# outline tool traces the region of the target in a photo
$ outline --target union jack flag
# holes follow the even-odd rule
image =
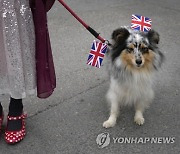
[[[131,28],[133,29],[142,31],[147,32],[151,29],[151,24],[152,20],[150,18],[138,15],[134,15],[133,13],[132,17]]]
[[[101,65],[104,57],[107,50],[107,45],[108,44],[104,43],[94,40],[89,54],[87,62],[88,65],[94,66],[98,68],[100,68]]]

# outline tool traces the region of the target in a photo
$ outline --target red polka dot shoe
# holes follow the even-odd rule
[[[7,119],[7,127],[8,125],[8,121],[15,120],[22,120],[22,126],[20,130],[14,131],[8,131],[6,126],[5,135],[5,139],[8,144],[14,144],[19,142],[24,139],[26,133],[25,126],[25,119],[27,116],[28,115],[23,113],[22,115],[15,117],[8,116]]]

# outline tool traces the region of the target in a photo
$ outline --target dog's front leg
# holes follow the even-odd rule
[[[110,118],[109,116],[108,120],[103,123],[103,127],[107,128],[115,126],[117,118],[119,114],[119,104],[118,99],[116,95],[116,94],[111,91],[109,91],[107,95],[107,99],[110,104],[111,108],[110,106],[111,110],[110,108]]]
[[[144,103],[143,105],[141,102],[139,102],[135,104],[135,111],[134,122],[139,125],[143,125],[145,120],[144,121],[143,113],[145,109]]]

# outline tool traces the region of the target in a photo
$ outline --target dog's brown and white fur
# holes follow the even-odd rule
[[[159,51],[158,47],[159,39],[159,34],[153,30],[151,30],[147,33],[138,31],[134,31],[127,27],[121,27],[113,32],[112,37],[113,42],[112,47],[109,52],[110,64],[109,68],[110,78],[110,85],[109,89],[107,93],[107,100],[111,107],[110,112],[110,116],[107,121],[103,122],[103,127],[107,128],[112,127],[116,124],[116,121],[119,114],[120,107],[126,105],[134,105],[135,109],[135,113],[134,120],[138,125],[142,125],[144,123],[143,112],[147,108],[154,98],[154,94],[152,86],[153,84],[153,78],[154,72],[158,70],[162,63],[164,55]]]

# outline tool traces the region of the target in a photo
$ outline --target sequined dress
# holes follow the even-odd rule
[[[10,94],[10,96],[16,99],[24,98],[28,95],[36,93],[36,82],[35,49],[35,43],[34,26],[33,22],[32,15],[29,5],[29,0],[0,0],[0,94]]]

